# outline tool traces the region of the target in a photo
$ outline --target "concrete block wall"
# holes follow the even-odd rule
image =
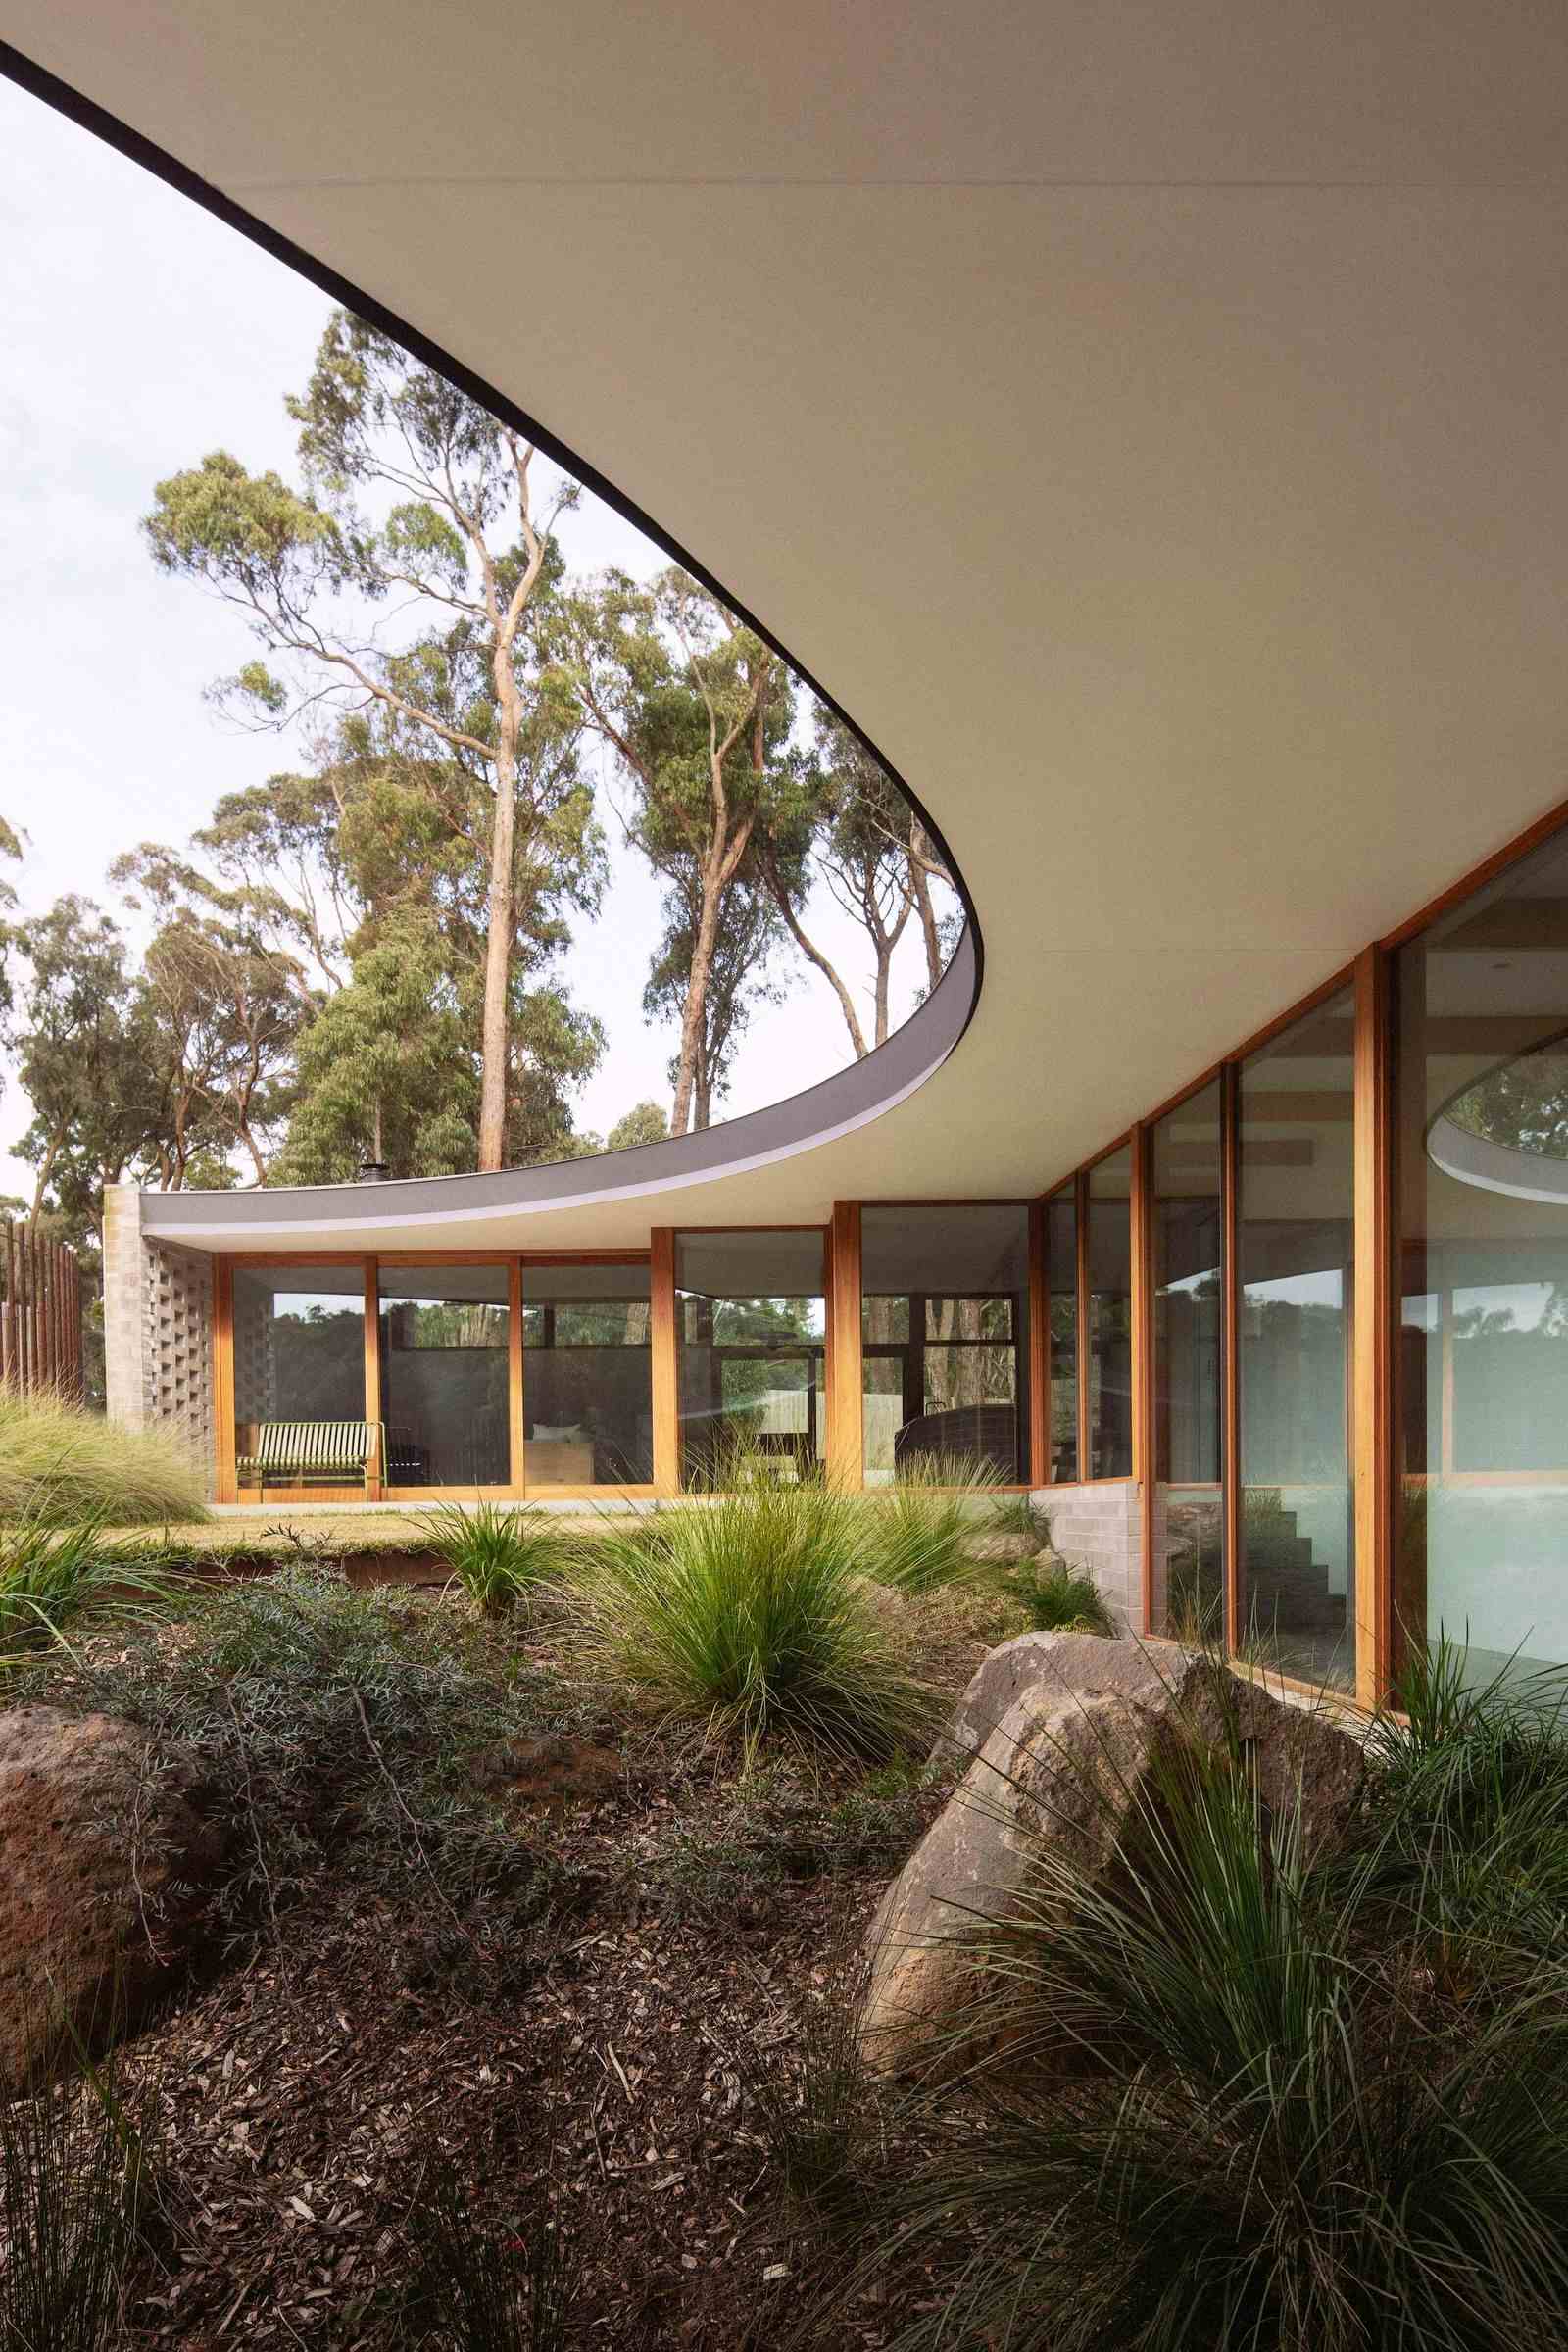
[[[150,1241],[140,1230],[140,1195],[131,1187],[115,1187],[105,1196],[104,1289],[107,1406],[110,1418],[128,1427],[164,1427],[182,1437],[211,1493],[215,1466],[214,1294],[211,1261],[200,1253]]]
[[[1054,1547],[1073,1565],[1089,1573],[1119,1629],[1143,1630],[1141,1488],[1132,1481],[1108,1481],[1083,1485],[1059,1485],[1034,1491],[1031,1501],[1050,1524]]]

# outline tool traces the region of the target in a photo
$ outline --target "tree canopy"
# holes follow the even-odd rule
[[[687,572],[572,574],[561,527],[580,496],[524,439],[366,322],[336,312],[287,414],[297,434],[293,467],[254,471],[221,447],[157,483],[143,527],[154,564],[215,596],[236,618],[236,664],[210,696],[248,728],[288,736],[288,756],[266,779],[221,794],[188,842],[145,841],[114,862],[115,914],[76,893],[24,917],[0,874],[0,1020],[31,1116],[19,1151],[35,1172],[31,1212],[84,1238],[98,1222],[104,1187],[126,1175],[168,1187],[346,1180],[369,1159],[402,1174],[437,1174],[623,1149],[708,1126],[731,1092],[750,1024],[808,966],[831,989],[856,1054],[888,1036],[900,943],[918,939],[933,986],[949,946],[943,867],[912,812],[855,733],[818,708],[767,643]],[[659,884],[662,923],[643,974],[652,1080],[668,1054],[668,1104],[653,1085],[603,1138],[578,1126],[573,1107],[607,1042],[565,980],[574,937],[601,909],[611,870],[609,822]],[[21,860],[24,841],[0,819],[0,863]]]

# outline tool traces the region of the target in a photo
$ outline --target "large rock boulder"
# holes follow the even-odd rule
[[[884,1899],[872,1928],[868,1988],[861,2028],[862,2048],[872,2064],[892,2073],[934,2064],[984,2038],[989,2029],[974,1949],[975,1935],[1005,1926],[1030,1896],[1046,1847],[1093,1878],[1118,1867],[1128,1825],[1152,1804],[1184,1749],[1233,1754],[1267,1810],[1299,1802],[1305,1841],[1318,1846],[1341,1831],[1359,1800],[1365,1767],[1360,1743],[1320,1713],[1287,1704],[1214,1660],[1165,1643],[1137,1643],[1079,1634],[1033,1635],[1002,1644],[979,1668],[936,1752],[970,1759],[951,1799]]]
[[[1179,1680],[1191,1660],[1176,1643],[1111,1639],[1086,1633],[1035,1633],[1021,1635],[993,1648],[971,1678],[947,1728],[932,1750],[932,1763],[968,1763],[978,1756],[991,1735],[1020,1700],[1041,1687],[1056,1694],[1073,1693],[1085,1700],[1102,1696],[1135,1700],[1160,1696]]]
[[[101,1713],[78,1718],[43,1705],[0,1712],[0,2097],[48,2079],[77,2045],[98,2049],[115,2034],[131,2029],[187,1965],[200,1923],[204,1896],[222,1857],[223,1837],[201,1810],[197,1768],[191,1757],[153,1764],[142,1731]]]

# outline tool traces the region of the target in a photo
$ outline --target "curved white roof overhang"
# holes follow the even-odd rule
[[[707,0],[588,0],[552,12],[478,0],[279,0],[260,11],[182,1],[12,0],[8,29],[57,100],[106,111],[156,164],[337,276],[523,412],[694,557],[860,725],[940,826],[973,898],[986,945],[984,986],[966,1031],[912,1050],[925,1083],[888,1088],[880,1116],[827,1117],[778,1150],[738,1147],[729,1163],[650,1156],[567,1206],[537,1171],[485,1208],[497,1237],[629,1242],[654,1223],[819,1219],[835,1196],[1033,1194],[1307,990],[1568,793],[1568,494],[1562,387],[1568,380],[1568,12],[1541,1],[1167,0],[1116,10],[1058,0],[963,12],[941,0],[860,11],[818,0],[760,17]],[[434,1185],[376,1229],[385,1248],[450,1240]],[[334,1194],[320,1214],[386,1216],[383,1199]],[[247,1239],[280,1211],[249,1196]],[[198,1213],[149,1200],[148,1223]]]

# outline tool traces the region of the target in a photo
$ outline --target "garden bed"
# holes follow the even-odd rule
[[[842,1957],[943,1798],[907,1760],[875,1769],[785,1747],[749,1758],[733,1740],[710,1743],[582,1669],[571,1628],[547,1598],[528,1618],[486,1624],[458,1596],[389,1592],[337,1601],[338,1581],[295,1573],[263,1586],[246,1577],[220,1608],[312,1610],[374,1629],[384,1619],[416,1674],[457,1656],[473,1682],[475,1735],[498,1704],[514,1738],[543,1742],[547,1768],[509,1782],[478,1768],[472,1804],[461,1794],[466,1699],[458,1691],[427,1755],[376,1729],[421,1835],[373,1810],[374,1774],[335,1784],[323,1732],[331,1676],[295,1694],[296,1723],[275,1720],[288,1663],[235,1672],[238,1710],[293,1748],[320,1752],[321,1805],[308,1761],[270,1772],[262,1838],[287,1859],[234,1896],[227,1951],[119,2060],[125,2097],[152,2101],[171,2220],[157,2260],[138,2269],[126,2347],[309,2343],[379,2352],[424,2340],[408,2303],[434,2180],[452,2169],[476,2227],[505,2237],[546,2204],[574,2280],[570,2345],[738,2347],[775,2342],[797,2311],[805,2237],[770,2157],[763,2082],[791,2066],[805,2010],[832,1999]],[[55,1666],[28,1680],[59,1704],[102,1703],[171,1723],[208,1703],[179,1620],[153,1633],[91,1642],[81,1669]],[[912,1652],[923,1676],[955,1694],[995,1639],[1018,1623],[991,1590],[918,1603]],[[597,1759],[602,1787],[552,1802],[551,1745]],[[890,2314],[878,2304],[831,2341],[878,2345]],[[466,1861],[467,1826],[489,1842],[482,1868]],[[232,1825],[239,1865],[256,1825]],[[281,1648],[264,1618],[256,1642]]]

